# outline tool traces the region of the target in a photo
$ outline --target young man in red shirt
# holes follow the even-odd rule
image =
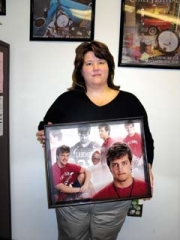
[[[72,163],[68,163],[70,152],[70,147],[65,145],[61,145],[63,146],[58,147],[56,151],[56,155],[57,161],[52,166],[52,170],[53,182],[55,190],[56,190],[55,199],[56,202],[72,200],[80,199],[78,198],[81,197],[83,192],[88,192],[91,184],[90,182],[90,178],[91,176],[90,171],[78,165]]]
[[[93,200],[98,200],[123,199],[139,198],[143,198],[147,197],[150,193],[150,189],[147,183],[148,182],[143,181],[133,178],[132,173],[132,153],[130,147],[125,143],[117,142],[112,145],[108,150],[107,155],[107,164],[113,176],[113,181],[93,196]]]

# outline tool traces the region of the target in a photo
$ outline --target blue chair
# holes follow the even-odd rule
[[[84,16],[88,15],[87,14],[88,9],[91,12],[92,9],[91,6],[87,6],[87,5],[75,2],[71,0],[59,0],[60,5],[62,9],[71,19],[74,23],[79,23],[84,19],[83,16],[83,10],[84,12]],[[79,12],[75,10],[80,10],[79,13],[80,14],[75,14]]]

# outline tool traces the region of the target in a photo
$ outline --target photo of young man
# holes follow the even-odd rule
[[[115,199],[123,199],[140,198],[144,197],[148,195],[149,191],[148,183],[135,178],[132,175],[132,152],[129,146],[125,143],[117,142],[112,145],[108,150],[107,155],[107,164],[113,176],[113,181],[93,196],[93,200],[103,200],[108,199],[106,200]]]
[[[91,193],[93,193],[93,187],[90,181],[91,175],[89,170],[78,165],[71,163],[68,162],[70,153],[70,147],[65,145],[61,145],[63,146],[58,147],[56,151],[57,162],[52,165],[52,173],[54,188],[54,193],[55,191],[54,197],[56,202],[73,200],[82,199],[86,196],[91,197]]]

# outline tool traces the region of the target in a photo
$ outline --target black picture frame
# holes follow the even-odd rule
[[[151,192],[149,170],[146,153],[146,148],[144,132],[143,119],[141,118],[128,118],[130,119],[107,120],[95,122],[87,122],[63,124],[45,125],[45,161],[47,185],[47,189],[48,207],[51,208],[61,207],[71,205],[88,204],[94,202],[99,203],[113,201],[117,201],[133,199],[149,198],[152,196]],[[110,187],[114,192],[116,189],[113,182],[112,169],[109,168],[106,161],[105,153],[114,142],[123,143],[124,141],[125,146],[129,146],[133,155],[133,159],[131,165],[131,169],[128,165],[130,177],[132,175],[134,180],[128,185],[130,194],[120,195],[116,191],[112,194],[108,192],[108,196],[104,197],[99,197],[98,195],[100,190],[110,184]],[[87,191],[83,192],[81,190],[81,185],[77,181],[78,177],[74,180],[70,181],[68,177],[72,175],[74,170],[69,173],[66,168],[66,163],[60,167],[57,162],[57,154],[59,159],[58,148],[64,145],[70,147],[70,155],[68,159],[68,163],[77,165],[89,171],[91,175]],[[108,140],[109,144],[105,150],[102,146],[103,140],[100,136],[99,126],[104,124],[110,126],[110,137]],[[133,139],[125,138],[127,135],[126,123],[132,125],[136,132],[136,141],[139,147],[135,149],[131,144],[135,141]],[[99,151],[101,159],[97,165],[93,165],[91,158],[93,153]],[[140,191],[139,193],[135,193],[134,184],[138,180],[141,184],[145,184],[145,190]],[[58,184],[61,184],[72,187],[71,191],[75,189],[76,193],[66,193],[70,190],[59,190]],[[87,138],[88,134],[90,142],[87,143],[83,138]]]
[[[170,69],[179,69],[180,67],[180,9],[178,1],[140,1],[122,0],[121,10],[120,25],[119,50],[118,66],[123,67],[140,67]]]
[[[95,0],[31,0],[30,9],[30,41],[78,41],[76,42],[85,41],[90,41],[94,39],[95,10]]]
[[[0,15],[6,15],[6,0],[0,0]]]

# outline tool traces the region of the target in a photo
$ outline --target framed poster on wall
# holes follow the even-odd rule
[[[31,0],[30,23],[30,40],[33,41],[39,41],[37,40],[44,41],[89,41],[93,40],[94,36],[94,28],[95,6],[95,0],[60,0],[56,1],[52,0]]]
[[[11,239],[11,214],[10,193],[10,173],[9,150],[9,55],[10,47],[7,43],[0,41],[0,187],[0,239]]]
[[[120,30],[119,49],[119,56],[118,65],[125,67],[144,67],[178,69],[180,68],[180,6],[179,1],[154,1],[150,0],[144,1],[138,0],[134,1],[128,0],[123,0],[121,8]]]
[[[0,15],[6,15],[6,0],[0,0]]]
[[[48,204],[50,208],[72,205],[95,203],[100,203],[110,201],[117,201],[133,199],[146,198],[151,197],[151,191],[148,165],[147,161],[146,152],[143,122],[143,118],[107,120],[102,121],[81,123],[49,125],[45,126],[45,135],[46,139],[45,148],[45,160],[47,180]],[[135,137],[138,144],[135,148],[129,138],[129,132],[133,128],[136,132]],[[103,145],[103,130],[105,129],[111,133],[108,140],[108,145]]]

